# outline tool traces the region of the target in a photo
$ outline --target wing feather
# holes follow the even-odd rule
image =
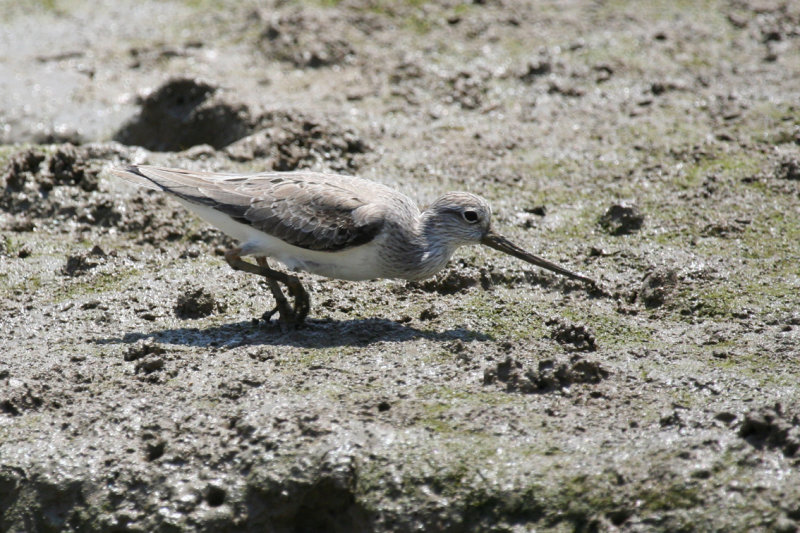
[[[163,190],[189,202],[211,207],[242,223],[246,224],[295,246],[315,251],[337,251],[368,243],[379,233],[384,224],[386,203],[381,202],[380,195],[399,195],[383,186],[353,177],[306,172],[269,173],[246,176],[198,172],[147,166],[130,166],[111,170],[116,175],[138,184]]]

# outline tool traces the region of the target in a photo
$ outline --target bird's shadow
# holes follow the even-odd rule
[[[301,329],[283,333],[276,324],[250,321],[241,321],[200,328],[191,327],[173,328],[145,333],[139,332],[128,332],[119,337],[95,339],[97,344],[130,344],[146,338],[160,343],[190,346],[232,347],[269,345],[274,346],[293,346],[305,348],[325,348],[347,346],[366,346],[380,342],[393,342],[424,339],[442,342],[452,341],[493,340],[491,336],[464,328],[458,328],[441,331],[422,329],[386,319],[371,318],[348,320],[307,320]]]

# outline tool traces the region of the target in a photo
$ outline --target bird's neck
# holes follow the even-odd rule
[[[427,210],[420,215],[414,237],[411,241],[414,247],[415,262],[419,273],[418,279],[424,279],[432,276],[445,267],[450,258],[458,247],[446,238],[446,233],[442,231],[441,223]]]
[[[439,222],[428,211],[414,216],[415,222],[411,224],[401,220],[388,220],[384,233],[387,237],[381,248],[385,271],[388,277],[417,281],[431,277],[444,268],[456,247],[447,241]]]

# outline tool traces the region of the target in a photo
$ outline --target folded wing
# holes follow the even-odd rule
[[[154,189],[163,190],[191,203],[212,207],[241,223],[246,224],[295,246],[315,251],[338,251],[368,243],[379,233],[384,224],[384,207],[374,196],[375,185],[356,178],[308,172],[270,173],[250,175],[230,175],[146,166],[130,166],[111,170],[114,174],[127,180]]]

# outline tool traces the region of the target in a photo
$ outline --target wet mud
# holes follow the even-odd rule
[[[615,2],[349,2],[0,2],[0,410],[0,531],[494,531],[797,531],[800,526],[800,170],[800,8],[791,1]],[[234,243],[163,195],[116,180],[107,168],[132,163],[232,172],[308,169],[356,174],[402,190],[423,206],[447,190],[469,190],[492,202],[494,228],[525,249],[599,281],[593,289],[486,249],[465,248],[432,280],[352,283],[301,275],[312,296],[306,327],[286,333],[259,318],[274,305],[262,279],[229,269],[222,254]]]

